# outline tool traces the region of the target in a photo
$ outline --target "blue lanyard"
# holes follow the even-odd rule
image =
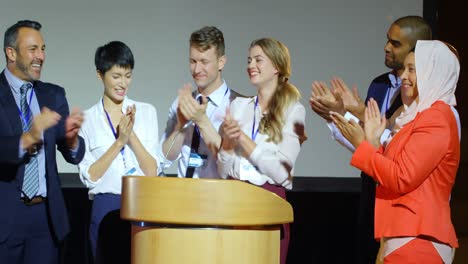
[[[257,136],[259,132],[259,128],[258,126],[256,130],[255,131],[256,121],[256,109],[258,105],[258,97],[257,97],[255,102],[254,109],[254,115],[252,129],[251,135],[251,139],[255,142],[256,136]]]
[[[117,140],[118,137],[116,132],[114,128],[111,120],[109,115],[104,106],[104,103],[102,98],[102,105],[108,121],[109,125],[116,140]],[[120,150],[121,155],[122,153],[122,157],[123,159],[125,164],[124,152],[125,146]]]
[[[24,124],[28,124],[29,120],[29,117],[27,120],[26,116],[27,117],[28,112],[24,113],[26,114],[25,116],[19,106],[17,104],[17,107],[20,117],[24,123]],[[32,89],[30,96],[28,105],[29,107],[28,111],[32,111],[31,109],[31,105],[32,97],[34,93],[34,89]],[[20,105],[21,103],[21,98],[20,100]],[[30,117],[34,116],[32,115],[32,113]]]

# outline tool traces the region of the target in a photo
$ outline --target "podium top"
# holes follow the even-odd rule
[[[291,205],[285,200],[273,193],[251,184],[236,180],[198,179],[174,178],[139,176],[125,176],[123,179],[121,217],[126,220],[167,224],[222,226],[258,226],[288,223],[293,221],[293,211]]]

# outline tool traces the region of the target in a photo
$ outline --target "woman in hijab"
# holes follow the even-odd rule
[[[384,144],[380,146],[380,136],[386,126],[386,119],[380,115],[376,102],[371,99],[366,109],[364,129],[354,122],[349,122],[335,112],[331,114],[332,119],[345,136],[356,148],[351,160],[351,165],[365,172],[373,178],[377,184],[375,214],[375,238],[381,240],[381,247],[377,262],[382,263],[452,263],[454,248],[458,247],[455,231],[450,218],[450,194],[454,184],[460,158],[460,147],[457,120],[455,93],[459,72],[459,62],[451,47],[440,41],[418,41],[414,52],[410,53],[405,60],[402,76],[401,96],[405,108],[396,120],[392,135]]]

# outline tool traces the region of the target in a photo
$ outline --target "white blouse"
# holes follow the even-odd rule
[[[219,175],[223,178],[230,176],[237,179],[250,182],[257,185],[262,185],[267,182],[271,184],[281,185],[288,189],[292,189],[292,177],[294,165],[300,151],[300,137],[296,131],[298,125],[305,126],[305,108],[301,103],[297,102],[289,106],[285,114],[285,123],[282,132],[283,140],[278,144],[271,142],[267,142],[268,135],[258,133],[254,141],[257,145],[247,160],[259,171],[253,176],[251,175],[247,176],[241,174],[241,162],[242,158],[239,153],[232,154],[220,149],[217,162]],[[248,98],[238,97],[231,103],[230,110],[234,120],[237,120],[243,132],[247,135],[252,137],[253,127],[258,128],[262,115],[262,111],[258,105],[255,109],[255,102],[258,97]],[[255,110],[255,126],[254,125],[254,108]]]
[[[106,193],[121,194],[122,182],[122,176],[127,175],[144,175],[144,174],[138,163],[136,156],[130,147],[127,144],[123,153],[119,153],[105,172],[101,178],[96,181],[92,181],[88,172],[90,166],[96,162],[110,147],[116,140],[108,122],[102,103],[101,98],[99,102],[85,112],[83,124],[79,133],[84,139],[86,147],[84,158],[78,165],[80,178],[84,185],[89,188],[89,196],[92,200],[94,195],[100,193]],[[135,121],[133,130],[147,151],[158,161],[158,149],[159,145],[157,113],[155,107],[150,104],[131,100],[126,97],[123,103],[122,112],[125,113],[128,106],[135,104],[136,108]]]

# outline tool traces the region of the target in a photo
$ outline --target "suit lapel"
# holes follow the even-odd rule
[[[35,91],[36,97],[37,98],[40,109],[41,109],[44,107],[52,108],[51,107],[53,101],[53,97],[49,95],[48,91],[47,89],[42,82],[36,81],[34,84]]]
[[[3,72],[0,75],[0,104],[5,112],[6,117],[9,121],[11,127],[14,134],[22,134],[22,127],[21,120],[19,115],[18,108],[10,87]]]
[[[380,88],[376,90],[377,92],[374,99],[376,100],[379,106],[379,108],[381,108],[384,102],[385,97],[387,93],[390,88],[388,83],[383,83]]]

